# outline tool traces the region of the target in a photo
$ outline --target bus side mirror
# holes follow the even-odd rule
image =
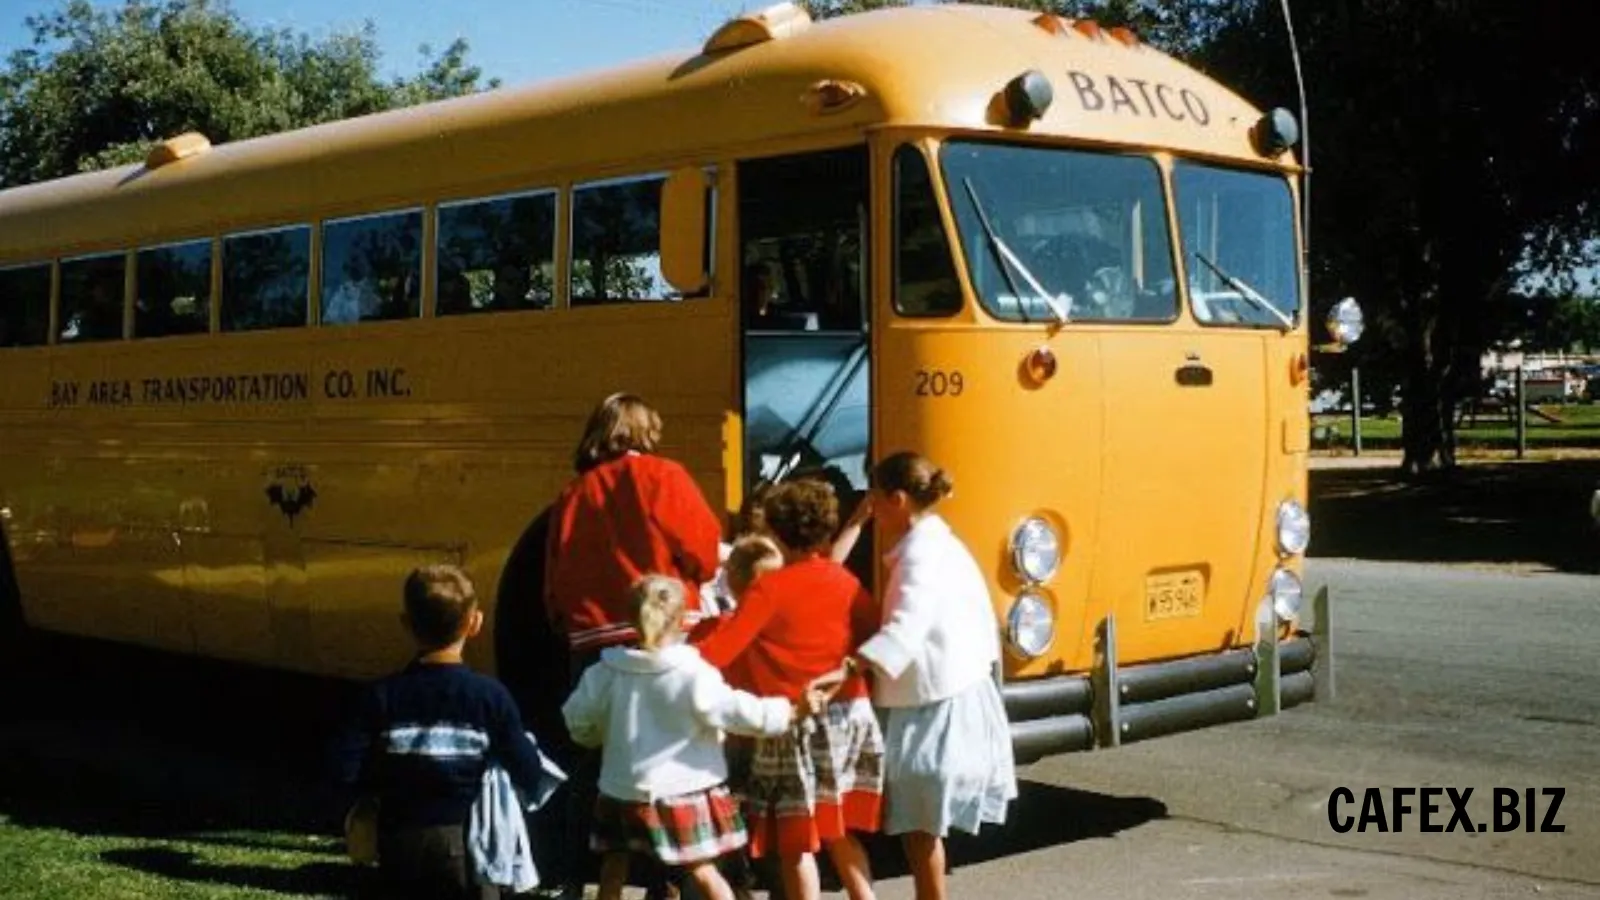
[[[701,168],[684,168],[671,173],[662,186],[659,226],[660,263],[662,275],[671,286],[685,296],[703,293],[709,286],[709,256],[707,252],[709,200],[711,196],[712,176]]]
[[[1313,347],[1314,350],[1331,353],[1342,353],[1359,340],[1365,329],[1364,314],[1358,302],[1349,296],[1334,305],[1329,312],[1324,324],[1331,340],[1329,344]]]

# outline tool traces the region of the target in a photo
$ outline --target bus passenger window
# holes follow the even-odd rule
[[[555,254],[555,192],[544,192],[489,200],[441,205],[438,211],[436,286],[436,311],[438,315],[548,308],[552,307]]]
[[[123,336],[123,312],[125,257],[123,253],[116,253],[61,262],[60,305],[61,303],[59,343],[117,340]]]
[[[660,269],[659,222],[662,175],[623,182],[575,188],[572,194],[571,277],[571,305],[578,306],[647,301],[683,299],[663,277]]]
[[[210,289],[212,246],[209,239],[142,250],[137,255],[134,335],[141,338],[206,333],[210,327]]]
[[[744,325],[752,331],[860,332],[864,326],[865,230],[867,175],[866,153],[860,147],[843,150],[741,162],[739,171],[742,280]]]
[[[320,323],[343,324],[368,321],[416,318],[420,315],[420,285],[422,216],[420,210],[402,213],[370,216],[325,222],[323,231]]]
[[[895,154],[895,309],[901,315],[911,317],[951,316],[961,310],[963,298],[952,260],[950,247],[938,206],[927,162],[922,153],[912,146],[901,146]]]
[[[223,331],[247,331],[302,326],[307,324],[309,288],[310,230],[307,225],[231,236],[223,241],[223,280],[221,300],[221,327]]]
[[[50,264],[0,268],[0,347],[44,346],[48,340],[51,281]]]

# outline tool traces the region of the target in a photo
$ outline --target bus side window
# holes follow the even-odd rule
[[[121,252],[65,261],[61,263],[60,301],[61,305],[59,341],[65,343],[118,340],[123,336],[123,304],[125,281],[126,256]]]
[[[210,296],[212,244],[209,239],[140,250],[137,255],[134,336],[142,338],[205,333],[210,329]]]
[[[223,281],[221,301],[221,327],[223,331],[244,331],[304,326],[308,323],[309,291],[310,227],[304,225],[230,236],[223,241]]]
[[[947,234],[940,213],[927,161],[917,148],[906,144],[897,149],[895,156],[894,264],[895,278],[895,312],[908,317],[934,317],[955,315],[963,306],[963,296],[955,271]]]
[[[0,269],[0,347],[42,346],[48,342],[51,281],[50,263]]]
[[[375,215],[325,222],[323,228],[320,320],[322,324],[344,324],[368,321],[409,319],[421,316],[420,292],[422,215],[420,210],[399,213]]]
[[[496,311],[550,309],[554,294],[556,193],[548,191],[499,198],[441,205],[438,211],[436,285],[436,313],[441,316]]]
[[[572,193],[570,302],[573,307],[632,302],[685,299],[667,282],[661,272],[659,224],[663,176],[656,175],[626,181],[575,187]]]

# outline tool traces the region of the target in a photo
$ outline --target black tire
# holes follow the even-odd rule
[[[9,651],[20,638],[26,627],[22,612],[20,593],[15,579],[8,539],[4,526],[0,523],[0,650]]]
[[[546,546],[550,513],[547,508],[528,525],[509,555],[497,588],[493,635],[497,678],[505,684],[520,707],[525,726],[535,733],[546,752],[563,764],[570,762],[572,749],[560,708],[568,693],[569,667],[566,643],[553,629],[544,610],[543,591]]]
[[[24,699],[14,687],[19,683],[18,676],[27,671],[30,645],[26,638],[28,631],[22,610],[20,594],[14,574],[8,539],[0,524],[0,686],[0,716],[8,717]]]

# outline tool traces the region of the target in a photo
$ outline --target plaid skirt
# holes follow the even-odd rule
[[[822,844],[845,836],[850,831],[878,831],[881,815],[884,778],[884,737],[870,701],[864,697],[832,703],[823,714],[806,720],[781,736],[756,739],[743,792],[751,826],[751,855],[758,857],[774,854],[787,857],[820,851]]]
[[[668,865],[683,866],[712,861],[747,844],[748,838],[737,802],[724,784],[706,790],[647,802],[631,802],[600,795],[596,802],[590,846],[596,853],[635,852],[651,855]]]

